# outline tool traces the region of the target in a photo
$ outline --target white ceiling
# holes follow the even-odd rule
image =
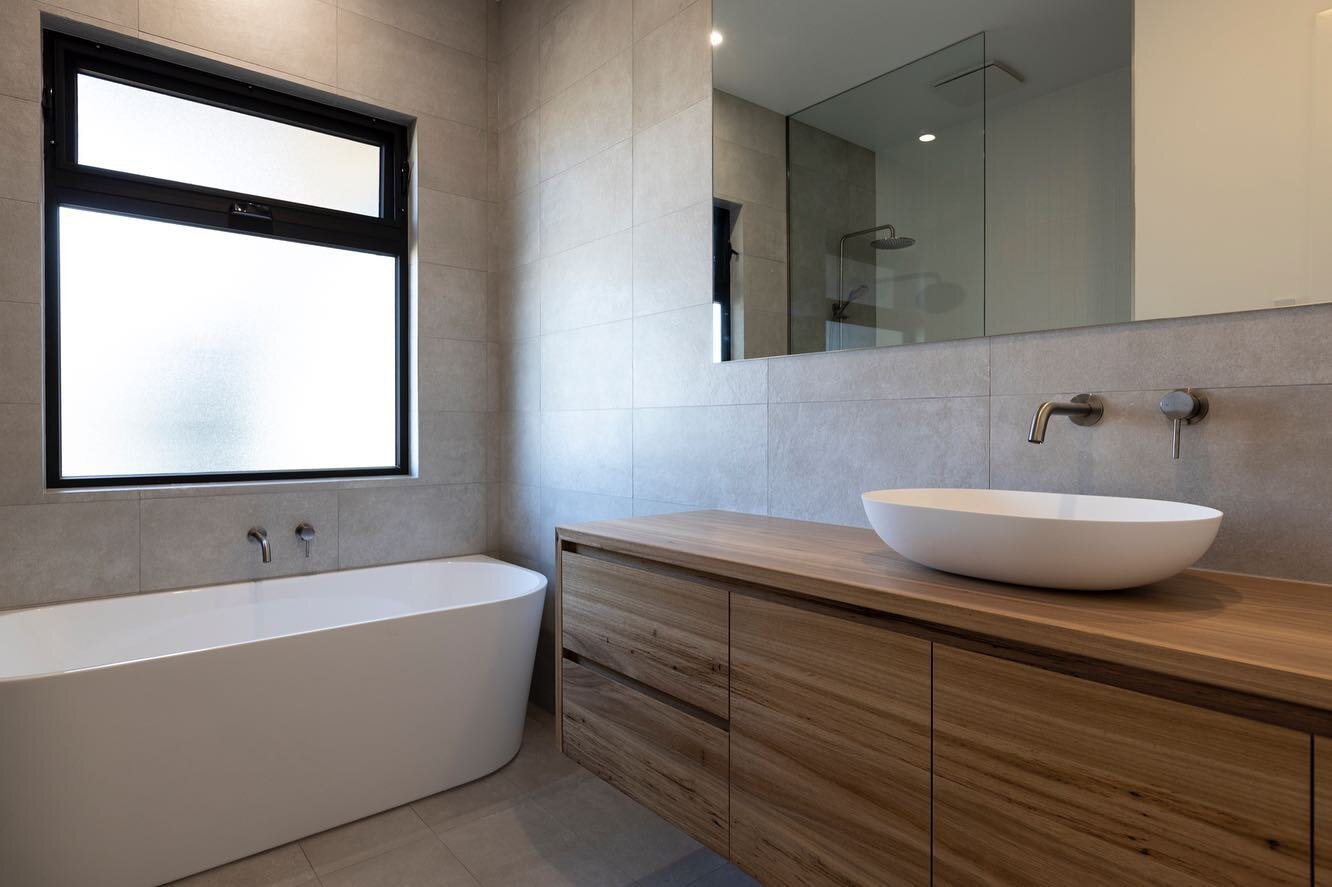
[[[986,57],[1008,64],[1023,76],[1026,84],[1013,95],[1030,98],[1126,65],[1131,53],[1132,0],[713,0],[714,28],[724,34],[724,43],[714,51],[714,84],[718,88],[788,116],[792,113],[980,32],[986,32]]]

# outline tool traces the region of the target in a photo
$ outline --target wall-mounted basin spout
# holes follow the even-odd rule
[[[255,541],[259,543],[261,547],[261,553],[262,563],[267,564],[271,563],[271,548],[269,538],[265,529],[261,527],[251,527],[247,533],[247,539]]]
[[[1028,441],[1034,444],[1044,443],[1049,420],[1054,415],[1068,415],[1073,423],[1083,426],[1092,426],[1100,421],[1104,413],[1103,403],[1099,397],[1089,394],[1078,394],[1070,402],[1050,401],[1042,403],[1038,408],[1032,420]]]

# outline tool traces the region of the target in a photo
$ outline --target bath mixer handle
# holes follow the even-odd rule
[[[305,558],[310,558],[310,544],[317,534],[312,524],[307,521],[303,521],[296,526],[295,534],[298,539],[303,545]]]

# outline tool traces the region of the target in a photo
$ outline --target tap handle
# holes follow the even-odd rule
[[[310,544],[317,534],[312,524],[307,521],[303,521],[295,528],[295,534],[304,547],[304,555],[307,560],[310,556]]]
[[[1159,404],[1160,410],[1172,423],[1172,437],[1171,450],[1173,459],[1179,459],[1181,448],[1181,431],[1183,426],[1196,424],[1204,419],[1209,409],[1209,402],[1206,395],[1189,387],[1172,391],[1163,396]]]

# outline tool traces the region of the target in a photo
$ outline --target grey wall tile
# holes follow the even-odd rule
[[[342,8],[478,56],[484,55],[486,50],[486,16],[488,0],[338,0],[338,5]]]
[[[459,484],[486,482],[489,450],[490,414],[482,412],[423,412],[420,416],[420,473],[421,482],[429,484]]]
[[[758,204],[777,210],[786,210],[786,167],[781,159],[728,141],[718,139],[714,141],[716,191],[718,196],[746,205]]]
[[[41,329],[40,306],[34,303],[0,302],[0,403],[38,403],[40,399],[41,357]]]
[[[532,411],[540,409],[541,384],[540,347],[537,339],[498,345],[498,397],[496,408],[502,411]]]
[[[535,486],[523,486],[512,484],[501,484],[499,490],[500,514],[500,530],[499,549],[506,557],[532,564],[537,563],[546,540],[540,521],[540,508],[541,490]],[[553,545],[553,534],[549,544]]]
[[[867,525],[860,500],[861,493],[877,489],[907,487],[984,487],[987,481],[989,420],[987,397],[786,404],[770,406],[771,513],[779,516],[861,526]]]
[[[290,0],[281,4],[247,3],[240,9],[227,0],[143,0],[138,11],[138,27],[145,32],[326,84],[334,84],[339,64],[338,13],[333,5],[315,0]]]
[[[634,516],[646,516],[677,513],[687,511],[700,510],[700,506],[693,506],[647,499],[636,498],[633,504],[633,510]]]
[[[543,334],[625,319],[631,316],[633,294],[632,271],[632,237],[630,231],[624,231],[540,260],[540,326]]]
[[[549,100],[627,48],[631,41],[631,0],[572,0],[540,31],[540,96],[542,101]]]
[[[488,266],[488,204],[483,201],[420,187],[418,191],[418,215],[419,219],[418,248],[421,261],[476,270],[486,270]]]
[[[642,315],[712,302],[712,282],[711,201],[706,201],[633,227],[633,314]]]
[[[542,481],[542,413],[534,411],[499,413],[498,480],[503,483],[533,486],[539,486]]]
[[[543,336],[541,340],[541,408],[545,410],[629,408],[632,404],[632,387],[630,375],[632,368],[631,321],[616,322]]]
[[[633,0],[633,36],[635,41],[639,40],[655,29],[667,23],[678,13],[695,0]]]
[[[108,23],[132,29],[140,19],[139,4],[134,0],[57,0],[49,5],[59,10],[76,13]]]
[[[499,72],[497,101],[498,107],[498,127],[502,130],[512,125],[520,119],[536,111],[538,107],[538,78],[539,72],[538,39],[534,36],[517,46],[500,67]]]
[[[496,47],[490,57],[497,59],[504,59],[526,40],[536,37],[542,20],[541,9],[549,0],[507,0],[496,5],[498,13],[497,20]]]
[[[486,131],[482,128],[422,114],[416,121],[417,157],[415,173],[422,187],[483,200],[491,199],[487,168],[487,144]]]
[[[540,189],[532,188],[519,193],[497,205],[495,209],[496,223],[493,228],[492,265],[499,270],[535,262],[540,255],[542,231],[538,214],[539,201],[541,197]]]
[[[1044,445],[1034,447],[1025,440],[1032,413],[1040,401],[1055,397],[1049,393],[993,398],[991,483],[993,487],[1169,499],[1213,506],[1226,513],[1217,540],[1200,564],[1217,569],[1326,582],[1332,577],[1332,510],[1332,476],[1324,469],[1332,443],[1332,385],[1208,389],[1212,409],[1203,423],[1183,430],[1181,460],[1170,459],[1169,426],[1157,407],[1164,390],[1107,393],[1105,420],[1086,429],[1056,417]]]
[[[989,395],[989,341],[977,339],[897,348],[875,348],[794,356],[769,362],[769,383],[773,402],[858,400]]]
[[[787,215],[784,209],[776,209],[757,203],[749,203],[740,208],[739,221],[741,242],[737,248],[746,255],[761,257],[783,263],[787,261]]]
[[[42,475],[43,461],[43,449],[42,408],[37,404],[0,404],[0,505],[27,504],[40,502],[44,483]]]
[[[8,0],[0,5],[0,94],[31,100],[39,96],[42,82],[40,37],[38,9],[35,3]]]
[[[714,363],[712,358],[713,314],[710,304],[635,318],[633,336],[633,393],[635,407],[702,405],[767,402],[768,363],[752,361]]]
[[[41,215],[37,204],[0,199],[0,243],[5,245],[0,254],[0,301],[37,302],[41,300]]]
[[[132,593],[139,589],[139,502],[134,499],[52,505],[25,505],[0,507],[0,551],[4,552],[4,581],[0,583],[0,607],[17,607],[91,597]]]
[[[486,126],[486,64],[484,59],[346,11],[338,11],[336,50],[338,87],[390,102],[401,108],[415,110],[478,128]]]
[[[632,86],[631,54],[627,49],[549,100],[540,108],[540,175],[544,180],[628,138],[631,134],[632,112],[631,92]]]
[[[714,90],[714,137],[785,161],[786,151],[786,121],[783,115],[720,90]]]
[[[420,388],[419,401],[422,411],[484,411],[487,407],[485,375],[477,369],[484,366],[485,343],[465,340],[421,339],[418,344],[419,362],[418,376]]]
[[[450,267],[420,262],[418,269],[418,319],[421,337],[485,340],[487,332],[487,274],[482,271]]]
[[[146,591],[265,578],[335,569],[338,563],[338,492],[330,490],[318,492],[148,499],[142,500],[141,585]],[[262,564],[259,544],[245,538],[249,527],[265,527],[271,540],[272,564]],[[301,521],[312,522],[318,533],[307,560],[293,530]]]
[[[635,135],[633,141],[633,221],[641,223],[710,199],[712,194],[711,105],[710,97]]]
[[[486,494],[484,484],[435,486],[398,486],[345,490],[338,492],[339,540],[339,565],[344,568],[476,553],[484,550],[486,541]]]
[[[528,339],[537,336],[540,331],[540,310],[541,284],[540,263],[534,262],[496,272],[497,324],[495,338],[501,341]]]
[[[535,111],[520,118],[515,122],[499,132],[497,142],[498,156],[496,198],[510,198],[520,192],[535,188],[540,183],[539,134],[539,116]]]
[[[712,88],[712,48],[710,44],[711,12],[708,0],[698,0],[638,41],[633,47],[633,126],[636,131],[651,126],[709,96]]]
[[[579,410],[575,411],[546,411],[541,414],[540,451],[542,461],[541,480],[544,487],[627,498],[632,496],[632,419],[630,410]]]
[[[633,499],[579,491],[547,488],[541,491],[540,545],[537,556],[541,571],[552,577],[555,571],[555,528],[584,522],[625,518],[633,515]],[[548,611],[548,615],[553,616],[554,611],[552,606]]]
[[[6,159],[0,166],[0,197],[35,203],[41,199],[41,111],[37,102],[0,95],[0,156]]]
[[[634,498],[767,513],[767,406],[749,405],[634,410]]]
[[[542,255],[551,255],[629,228],[632,223],[633,168],[630,142],[626,140],[544,182],[540,189],[540,246]]]
[[[993,338],[994,394],[1007,394],[1065,389],[1088,391],[1189,387],[1308,384],[1332,383],[1332,360],[1328,359],[1328,342],[1332,340],[1332,303],[1313,306],[1009,336]]]

